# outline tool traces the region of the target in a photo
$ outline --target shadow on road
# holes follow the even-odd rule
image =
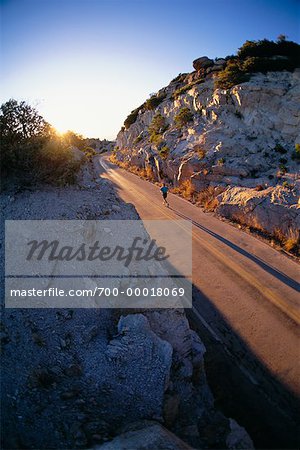
[[[200,229],[242,255],[246,257],[258,265],[267,272],[285,284],[300,293],[300,284],[296,281],[285,274],[279,271],[273,267],[267,264],[260,258],[252,254],[223,237],[207,228],[195,221],[186,216],[174,208],[170,207],[170,208],[175,214],[184,219],[191,221],[193,225]]]
[[[216,407],[222,410],[225,415],[236,419],[248,431],[254,442],[256,449],[294,449],[299,448],[299,421],[300,401],[285,385],[268,370],[264,364],[253,352],[244,340],[234,330],[212,303],[197,287],[193,285],[193,305],[209,325],[216,325],[224,342],[218,342],[196,316],[192,309],[185,310],[191,325],[199,335],[208,350],[205,356],[205,368],[207,375],[208,383],[214,394]],[[254,385],[241,369],[242,365],[259,383]]]

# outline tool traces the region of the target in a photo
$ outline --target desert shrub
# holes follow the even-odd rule
[[[285,158],[279,158],[279,162],[282,164],[285,164],[289,161]]]
[[[294,42],[280,39],[276,42],[263,39],[264,40],[252,41],[246,41],[238,51],[237,56],[241,59],[245,59],[248,57],[272,57],[280,55],[281,56],[285,56],[293,60],[298,60],[299,64],[299,57],[300,45]]]
[[[282,162],[279,166],[280,173],[283,174],[287,173],[288,169]]]
[[[299,255],[300,241],[300,236],[299,231],[292,230],[290,229],[286,237],[284,238],[283,243],[284,248],[289,252],[292,252],[296,254],[297,255]]]
[[[300,144],[298,143],[295,144],[295,149],[291,156],[292,160],[299,161],[300,161]]]
[[[290,71],[300,66],[299,56],[300,52],[300,45],[294,42],[285,40],[281,38],[276,42],[270,41],[266,39],[258,41],[246,41],[238,51],[237,57],[229,58],[226,66],[224,70],[220,71],[215,82],[215,88],[228,89],[235,85],[249,80],[251,73],[260,72],[289,70]]]
[[[284,182],[283,180],[282,186],[289,189],[293,189],[295,186],[296,185],[292,184],[285,180]]]
[[[166,94],[162,94],[158,95],[154,95],[149,98],[145,103],[145,109],[148,110],[152,110],[158,107],[166,97]]]
[[[143,109],[144,105],[144,104],[140,106],[132,111],[127,117],[124,122],[125,129],[129,129],[129,128],[132,124],[136,122],[139,112],[139,111]]]
[[[182,108],[174,118],[174,123],[175,121],[176,126],[180,128],[186,125],[193,120],[193,115],[189,108],[185,107],[183,108]]]
[[[184,80],[187,75],[187,73],[179,73],[179,75],[173,79],[172,78],[171,83],[175,83],[176,82],[178,83],[184,81]]]
[[[245,82],[249,80],[249,76],[243,72],[240,62],[237,60],[232,60],[231,58],[228,62],[224,70],[220,71],[216,80],[214,84],[215,88],[229,89],[235,85]]]
[[[217,196],[225,190],[225,188],[221,187],[216,188],[212,186],[209,186],[205,189],[204,189],[199,192],[197,192],[196,199],[196,204],[203,207],[206,211],[214,211],[218,204]]]
[[[138,144],[143,138],[141,133],[138,137],[137,135],[137,137],[133,142],[134,145]]]
[[[234,114],[237,118],[242,119],[243,117],[242,113],[239,111],[237,109],[234,113]]]
[[[197,154],[200,159],[201,159],[205,158],[206,154],[206,152],[203,148],[199,147],[198,149],[197,147]]]
[[[156,113],[152,120],[151,124],[150,124],[148,129],[150,136],[150,142],[157,146],[161,144],[162,144],[163,139],[162,134],[165,132],[168,127],[168,125],[165,119],[160,113]]]
[[[163,141],[163,137],[162,134],[156,133],[152,132],[154,133],[151,133],[150,138],[150,142],[156,146],[160,146],[161,145]]]
[[[277,241],[281,244],[286,251],[294,253],[297,257],[299,255],[300,243],[300,235],[299,230],[289,229],[287,233],[285,235],[280,229],[276,229],[274,232],[274,236]]]
[[[287,150],[279,143],[277,143],[274,148],[274,152],[275,151],[278,153],[282,154],[286,154],[287,152]]]
[[[146,177],[149,181],[153,181],[155,180],[155,176],[152,168],[150,165],[147,165],[145,170],[146,172]]]
[[[190,180],[185,180],[177,187],[172,190],[173,193],[178,194],[187,199],[193,201],[196,193],[196,190]]]
[[[97,153],[94,148],[89,146],[90,147],[86,147],[83,149],[83,153],[84,152],[87,159],[87,160],[91,161],[94,156],[98,154]]]
[[[149,126],[149,133],[163,133],[168,127],[168,123],[167,125],[166,120],[160,113],[156,113],[152,120],[150,125]]]
[[[159,155],[160,155],[162,159],[166,159],[169,156],[170,150],[168,146],[163,146],[159,151]]]
[[[279,56],[275,58],[261,57],[249,57],[243,62],[242,67],[243,72],[251,73],[260,72],[265,73],[269,71],[273,71],[292,70],[294,67],[292,62],[287,57],[283,56],[281,57]]]
[[[172,99],[175,99],[189,90],[195,85],[203,83],[206,80],[203,78],[201,78],[197,80],[183,86],[175,90],[172,95]]]

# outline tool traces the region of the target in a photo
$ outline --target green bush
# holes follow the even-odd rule
[[[237,118],[242,119],[243,117],[242,113],[239,111],[237,109],[234,113],[234,114]]]
[[[83,153],[84,152],[87,159],[90,160],[94,157],[97,153],[95,149],[93,147],[89,146],[90,147],[86,147],[83,149]]]
[[[288,58],[284,56],[278,57],[273,59],[268,57],[250,57],[246,58],[242,65],[242,72],[252,73],[259,72],[265,73],[269,71],[293,70],[294,67],[292,61]]]
[[[168,123],[167,125],[166,120],[160,113],[156,113],[151,122],[148,129],[150,134],[155,133],[163,133],[168,127]]]
[[[159,155],[160,155],[162,159],[166,159],[169,155],[170,151],[169,147],[165,146],[163,146],[159,151]]]
[[[148,110],[152,110],[158,107],[166,97],[166,94],[163,94],[159,95],[154,95],[149,98],[145,103],[145,109]]]
[[[193,120],[193,115],[189,108],[185,107],[184,106],[174,118],[174,123],[175,121],[176,126],[180,128],[186,125]]]
[[[279,166],[280,171],[283,175],[284,174],[288,171],[288,169],[282,162]]]
[[[60,185],[71,184],[75,182],[76,176],[82,162],[80,159],[76,159],[71,148],[64,143],[63,140],[57,139],[53,139],[46,142],[44,146],[39,149],[32,162],[33,166],[35,169],[35,176],[37,180],[42,180],[52,184]]]
[[[272,57],[280,55],[281,56],[285,56],[299,63],[299,55],[300,45],[292,41],[280,40],[276,42],[263,39],[264,40],[252,41],[246,41],[238,51],[237,56],[241,59],[245,59],[248,57]]]
[[[295,144],[295,149],[291,156],[292,160],[299,161],[300,161],[300,144],[298,143]]]
[[[228,89],[235,85],[249,80],[250,74],[258,72],[265,73],[269,71],[278,71],[287,70],[291,71],[300,66],[300,44],[280,38],[277,42],[270,41],[266,39],[258,41],[246,41],[240,49],[236,57],[226,57],[227,63],[225,69],[219,72],[215,85],[216,88]]]
[[[143,104],[131,112],[127,117],[124,122],[125,129],[129,129],[129,128],[137,119],[139,112],[144,106],[144,104]]]
[[[286,154],[287,152],[287,150],[279,143],[277,143],[274,148],[274,150],[278,153],[282,154]]]
[[[134,145],[138,144],[143,138],[141,133],[140,136],[139,134],[133,142]]]
[[[150,124],[148,129],[150,136],[150,142],[157,146],[161,144],[163,139],[162,134],[165,132],[169,125],[167,124],[165,119],[160,113],[156,113],[152,120],[151,124]]]
[[[215,82],[215,88],[229,89],[235,85],[245,82],[249,80],[249,76],[242,71],[240,62],[237,60],[229,60],[224,70],[219,72],[218,77]]]

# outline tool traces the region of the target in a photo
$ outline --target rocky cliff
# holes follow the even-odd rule
[[[175,187],[188,184],[191,192],[201,192],[208,188],[215,193],[217,209],[220,215],[226,210],[226,217],[234,218],[230,205],[241,205],[240,216],[248,211],[244,207],[250,201],[247,209],[251,209],[254,189],[261,191],[259,197],[265,199],[264,205],[272,205],[274,215],[278,215],[275,227],[271,223],[261,227],[265,232],[286,234],[296,231],[299,226],[297,203],[299,192],[300,126],[300,77],[299,58],[292,67],[281,65],[280,70],[265,70],[261,72],[254,68],[252,72],[239,74],[239,79],[231,71],[235,60],[221,59],[211,60],[205,56],[194,61],[195,72],[178,76],[129,115],[117,137],[113,159],[127,166],[136,166],[142,169],[155,180],[165,180]],[[262,64],[262,58],[247,58],[243,60],[239,57],[239,67],[248,67],[255,60]],[[267,66],[273,69],[274,61],[285,61],[283,56],[269,58]],[[282,228],[278,222],[284,207],[285,224]],[[242,188],[244,202],[240,202],[240,192],[238,188]],[[228,88],[228,72],[230,81]]]

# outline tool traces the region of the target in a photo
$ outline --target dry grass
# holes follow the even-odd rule
[[[185,180],[180,186],[173,189],[172,192],[180,195],[186,199],[189,200],[199,206],[203,207],[207,211],[214,211],[218,205],[218,201],[216,197],[222,192],[224,191],[224,187],[214,187],[210,186],[207,188],[199,192],[198,193],[190,180]]]
[[[118,160],[115,154],[112,154],[109,159],[112,162],[122,168],[140,177],[149,181],[154,182],[155,180],[155,175],[152,169],[149,165],[145,168],[139,168],[138,166],[132,165],[127,161],[122,161]]]
[[[197,193],[196,200],[196,204],[203,207],[206,211],[214,211],[216,208],[218,204],[217,196],[224,191],[224,187],[217,187],[209,186],[209,187]]]
[[[291,252],[295,254],[299,254],[300,248],[300,235],[299,231],[291,229],[289,229],[287,235],[283,234],[281,230],[280,229],[276,229],[274,233],[274,237],[278,240],[286,251]]]
[[[195,188],[192,184],[190,180],[185,180],[177,187],[172,189],[172,192],[176,194],[178,194],[184,198],[191,201],[195,201],[195,198],[197,193]]]

